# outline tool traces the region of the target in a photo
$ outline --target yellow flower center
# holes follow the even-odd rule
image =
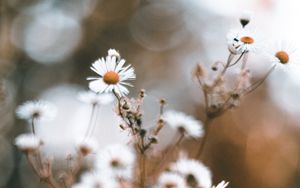
[[[246,44],[250,44],[254,43],[254,39],[252,37],[248,36],[244,36],[240,38],[240,41]]]
[[[117,73],[113,71],[109,71],[106,73],[105,74],[103,78],[103,80],[106,84],[110,85],[114,85],[118,83],[119,81],[119,77],[118,73]]]
[[[280,63],[285,64],[287,64],[289,60],[289,56],[287,52],[283,51],[279,51],[274,55],[279,59]]]

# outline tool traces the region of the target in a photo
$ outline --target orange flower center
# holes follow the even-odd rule
[[[289,56],[287,52],[283,51],[279,51],[274,55],[279,59],[280,63],[285,64],[287,64],[289,60]]]
[[[117,73],[113,71],[109,71],[106,73],[105,74],[103,78],[103,80],[106,84],[110,85],[114,85],[118,83],[119,81],[119,77],[118,73]]]
[[[240,41],[246,44],[250,44],[254,43],[254,39],[252,37],[248,36],[244,36],[240,38]]]

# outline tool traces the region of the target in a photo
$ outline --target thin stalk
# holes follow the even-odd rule
[[[95,131],[98,119],[99,115],[98,117],[99,111],[100,106],[96,106],[95,109],[96,114],[95,112],[95,114],[94,123],[92,123],[91,130],[88,136],[89,137],[91,137]]]
[[[94,117],[96,105],[94,104],[93,103],[92,108],[91,115],[89,120],[88,127],[88,128],[85,133],[84,140],[88,137],[91,127],[92,126]]]
[[[141,152],[140,159],[140,166],[141,170],[140,175],[140,186],[141,188],[145,188],[145,184],[146,170],[146,157],[145,152]]]
[[[35,118],[34,116],[31,120],[31,126],[33,135],[35,135]]]
[[[209,134],[211,124],[213,119],[208,117],[207,118],[204,124],[205,129],[205,133],[202,139],[200,144],[196,155],[195,158],[197,158],[197,159],[201,157],[201,153],[202,154],[204,150],[205,144],[207,141]]]

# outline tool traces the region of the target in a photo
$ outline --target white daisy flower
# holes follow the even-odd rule
[[[111,103],[114,99],[114,97],[110,94],[98,94],[92,91],[83,91],[78,94],[78,99],[83,102],[86,103],[94,105],[105,105]]]
[[[86,139],[82,141],[82,139],[77,145],[79,150],[83,156],[85,156],[89,154],[94,153],[97,151],[98,147],[98,143],[96,139],[90,138],[88,139]]]
[[[181,112],[173,111],[166,111],[168,112],[164,113],[164,119],[168,124],[169,126],[178,130],[179,131],[184,133],[188,137],[192,137],[197,138],[203,136],[203,126],[201,122],[196,120],[191,116],[189,116]]]
[[[81,177],[81,181],[77,184],[71,187],[74,188],[114,188],[119,187],[116,181],[113,179],[107,176],[103,173],[100,173],[102,174],[95,172],[97,173],[88,172],[90,173],[84,173]]]
[[[188,159],[179,159],[177,162],[172,164],[171,167],[171,171],[177,172],[185,178],[186,184],[190,187],[197,187],[210,188],[212,185],[212,176],[210,170],[205,166],[203,164],[196,160]]]
[[[157,184],[156,188],[186,188],[185,180],[180,175],[173,173],[167,172],[165,172],[161,174],[158,180],[158,186]]]
[[[259,47],[259,45],[256,33],[254,31],[246,29],[238,29],[236,30],[232,30],[228,33],[227,38],[228,48],[231,53],[235,55],[240,54],[247,52],[256,52]]]
[[[89,84],[89,88],[93,91],[99,93],[108,92],[112,92],[113,90],[120,95],[125,95],[129,93],[128,89],[123,85],[129,86],[133,86],[125,81],[130,80],[134,80],[136,77],[134,70],[130,65],[123,67],[125,63],[125,62],[124,58],[119,61],[118,62],[115,56],[107,56],[105,60],[104,58],[99,59],[94,63],[92,65],[91,69],[98,74],[99,74],[100,77],[92,77],[88,78],[88,80],[92,80]]]
[[[16,114],[19,118],[27,120],[30,120],[34,118],[36,120],[45,120],[54,118],[56,114],[56,108],[51,104],[45,101],[28,101],[23,104],[19,106],[16,110]]]
[[[118,60],[122,59],[121,58],[120,53],[114,49],[109,49],[108,52],[108,56],[112,56],[111,57],[115,56],[117,59]]]
[[[267,45],[269,46],[273,46],[271,47],[265,48],[265,51],[266,55],[269,59],[272,64],[284,69],[285,70],[286,69],[298,67],[299,69],[299,63],[300,57],[296,50],[292,45],[285,42],[275,43],[277,44]]]
[[[38,139],[35,135],[26,133],[28,134],[22,134],[16,137],[15,140],[15,145],[21,150],[25,152],[35,151],[36,150],[40,147],[41,143],[42,143],[40,139]]]
[[[130,147],[125,145],[115,144],[117,145],[111,145],[106,148],[102,151],[100,151],[96,159],[96,166],[99,171],[105,171],[115,177],[123,179],[130,179],[132,178],[135,159],[135,155]]]
[[[222,181],[216,186],[212,186],[212,188],[226,188],[228,186],[229,182]]]

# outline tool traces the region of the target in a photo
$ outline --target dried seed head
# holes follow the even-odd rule
[[[240,38],[240,41],[244,43],[245,44],[253,44],[254,43],[254,39],[250,36],[244,36]]]
[[[166,104],[166,100],[162,98],[161,100],[160,98],[160,103],[161,105],[165,105]]]
[[[92,149],[91,148],[84,145],[82,145],[81,147],[80,145],[79,151],[80,149],[80,153],[84,156],[87,156],[88,154],[92,153]]]
[[[278,51],[277,53],[276,51],[275,58],[276,56],[279,60],[281,64],[287,64],[289,61],[289,56],[287,52],[283,51]]]
[[[158,143],[158,140],[157,136],[150,136],[149,139],[150,143],[154,144]]]
[[[194,76],[197,77],[201,78],[202,77],[205,75],[205,71],[204,67],[200,64],[197,64],[194,71]]]
[[[109,71],[105,73],[103,77],[103,81],[107,84],[110,85],[114,85],[118,83],[119,81],[119,77],[118,73],[117,73],[114,71]]]
[[[145,89],[141,89],[140,92],[140,97],[143,98],[145,97]]]

